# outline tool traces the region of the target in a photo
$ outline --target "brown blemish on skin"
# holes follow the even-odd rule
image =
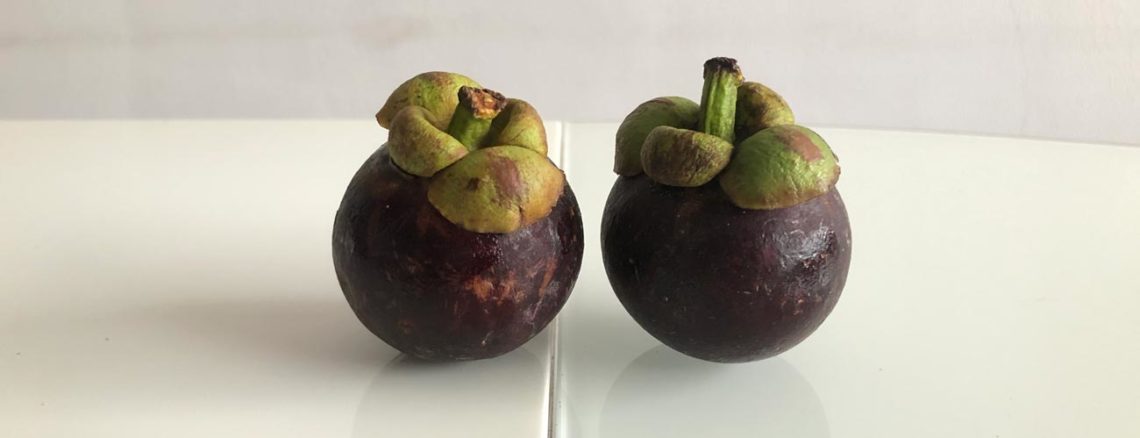
[[[480,233],[509,233],[547,216],[560,196],[564,185],[564,175],[549,159],[530,149],[516,146],[495,146],[475,150],[468,156],[434,176],[428,182],[428,200],[435,209],[452,223],[468,230]],[[481,181],[475,191],[468,183],[474,177]]]
[[[548,259],[545,265],[545,272],[541,283],[539,289],[539,295],[545,295],[548,286],[552,280],[558,266],[555,259]]]
[[[488,278],[477,276],[472,278],[463,286],[468,290],[474,294],[480,301],[487,301],[495,287],[493,283]]]
[[[777,135],[784,143],[788,145],[789,149],[799,155],[808,162],[812,162],[823,158],[820,148],[804,133],[792,130],[781,130]]]
[[[516,274],[512,270],[508,275],[507,279],[502,282],[499,293],[499,298],[510,297],[516,301],[521,301],[525,296],[525,291],[516,288]]]
[[[474,191],[478,190],[481,181],[477,178],[470,178],[466,186],[466,189],[470,191]]]
[[[695,154],[685,157],[681,166],[685,173],[690,174],[694,173],[710,165],[713,161],[711,156],[704,154]],[[684,142],[692,143],[696,140],[692,140],[696,135],[696,131],[689,131],[682,137]]]
[[[441,87],[446,85],[450,83],[447,73],[443,72],[429,72],[425,74],[429,81],[436,85]]]
[[[516,200],[520,198],[525,190],[519,174],[517,166],[514,161],[508,158],[496,156],[491,156],[488,161],[490,174],[494,179],[499,190],[498,194],[504,205],[512,203],[506,200]]]

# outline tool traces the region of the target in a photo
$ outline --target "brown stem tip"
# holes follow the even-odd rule
[[[743,81],[743,74],[735,59],[726,57],[715,57],[706,61],[704,65],[704,78],[709,78],[709,76],[718,73],[731,73],[739,81]]]
[[[470,108],[473,115],[478,119],[492,119],[500,113],[507,103],[507,99],[501,94],[490,89],[462,86],[458,94],[460,107]]]

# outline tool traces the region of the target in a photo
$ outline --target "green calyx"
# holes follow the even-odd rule
[[[615,173],[624,176],[634,176],[642,173],[641,151],[646,139],[655,128],[662,126],[687,129],[695,128],[699,116],[700,108],[698,104],[684,97],[659,97],[641,104],[623,120],[616,134],[616,152],[614,166]]]
[[[406,172],[417,176],[428,177],[457,161],[468,153],[468,148],[460,141],[440,128],[440,123],[429,110],[418,106],[408,106],[401,110],[393,119],[388,142],[392,159],[397,166]]]
[[[818,134],[804,127],[795,125],[795,118],[787,102],[776,92],[757,82],[745,82],[736,61],[730,58],[712,58],[704,64],[704,83],[700,106],[683,97],[662,97],[641,104],[624,119],[617,132],[614,171],[623,176],[634,176],[643,172],[657,183],[679,187],[698,187],[717,179],[732,204],[744,209],[772,209],[792,206],[826,193],[836,182],[840,172],[837,161],[830,148]]]
[[[384,128],[391,128],[394,117],[404,108],[410,106],[418,106],[426,109],[438,120],[446,122],[451,120],[454,111],[459,102],[458,93],[461,86],[480,87],[478,83],[467,77],[456,73],[440,72],[425,72],[417,75],[401,84],[389,97],[376,115],[377,122]]]
[[[545,129],[537,111],[525,101],[507,98],[496,92],[483,88],[467,77],[453,73],[431,72],[418,75],[399,86],[377,114],[378,123],[389,129],[388,147],[392,162],[403,171],[415,176],[429,178],[427,200],[448,220],[467,230],[483,233],[507,233],[546,217],[561,196],[565,175],[546,157],[547,149]]]
[[[784,99],[773,90],[757,82],[743,82],[738,89],[736,104],[735,133],[735,138],[742,140],[747,139],[757,132],[774,126],[795,124],[795,120],[792,110]]]
[[[614,170],[621,176],[634,176],[643,172],[660,184],[683,187],[694,187],[709,183],[725,166],[731,157],[737,89],[743,78],[735,60],[727,58],[714,58],[705,63],[703,92],[700,105],[682,97],[660,97],[641,104],[625,118],[618,130]]]
[[[507,233],[531,224],[547,216],[561,195],[564,183],[564,175],[549,159],[528,148],[513,146],[497,146],[477,150],[433,177],[428,187],[428,199],[446,219],[468,230],[483,233]]]
[[[501,113],[494,119],[486,138],[486,143],[494,145],[511,145],[527,148],[545,156],[548,150],[544,125],[541,117],[535,108],[525,101],[517,99],[508,99]]]
[[[664,126],[659,126],[651,131],[641,150],[641,160],[646,174],[655,181],[666,185],[682,187],[696,187],[708,183],[729,163],[733,148],[731,143],[717,136],[695,131]]]
[[[828,192],[838,179],[840,171],[836,157],[825,141],[816,133],[805,127],[794,125],[779,125],[758,132],[737,146],[734,156],[719,178],[720,185],[730,200],[739,207],[751,209],[772,209],[788,207],[807,201]]]
[[[506,104],[506,98],[493,90],[463,86],[458,93],[459,103],[447,128],[447,133],[469,149],[476,149],[481,145],[491,128],[493,121]]]

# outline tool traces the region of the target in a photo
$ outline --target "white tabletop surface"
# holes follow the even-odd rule
[[[692,360],[661,345],[636,325],[621,307],[606,279],[597,242],[601,212],[614,178],[609,166],[616,124],[565,126],[570,181],[580,198],[588,241],[579,283],[560,317],[554,427],[565,437],[1073,437],[1140,437],[1140,267],[1140,148],[932,134],[832,129],[817,130],[837,152],[843,171],[838,185],[849,211],[853,237],[853,256],[846,288],[834,312],[813,336],[783,355],[756,363],[725,365]]]
[[[820,129],[843,160],[840,184],[852,221],[854,252],[848,285],[835,311],[814,336],[777,359],[729,366],[695,361],[663,347],[636,326],[613,296],[600,262],[597,224],[610,186],[614,124],[549,124],[553,159],[563,162],[584,212],[587,243],[582,275],[558,321],[523,348],[498,359],[447,365],[426,365],[405,360],[359,325],[339,291],[330,260],[331,222],[342,191],[356,168],[385,138],[371,121],[194,121],[0,122],[0,436],[345,436],[631,437],[635,436],[940,437],[1140,436],[1140,319],[1134,316],[1140,300],[1140,148],[962,136],[855,130]]]
[[[550,329],[522,348],[493,361],[427,365],[410,362],[367,331],[352,314],[340,290],[331,264],[331,226],[342,193],[356,169],[387,137],[373,121],[0,122],[0,350],[0,437],[347,437],[542,436],[548,431]],[[552,157],[560,157],[560,124],[549,124]]]

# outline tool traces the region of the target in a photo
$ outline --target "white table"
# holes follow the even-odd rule
[[[634,324],[611,294],[598,254],[598,221],[608,191],[615,124],[549,124],[553,157],[566,168],[586,218],[586,256],[578,285],[558,321],[520,350],[495,360],[427,366],[404,360],[360,326],[344,301],[331,268],[329,240],[333,213],[350,176],[385,136],[371,121],[189,121],[1,122],[0,137],[0,436],[354,436],[627,437],[637,436],[934,437],[1140,436],[1140,319],[1133,315],[1140,299],[1140,148],[897,132],[820,129],[842,158],[841,190],[849,208],[854,235],[854,257],[845,294],[829,320],[807,341],[776,359],[741,365],[706,364],[663,348]]]
[[[840,157],[843,170],[838,186],[848,207],[853,234],[853,255],[849,279],[835,311],[813,336],[780,357],[755,363],[728,366],[701,362],[670,351],[638,328],[613,296],[600,261],[598,221],[612,180],[609,157],[616,125],[567,125],[565,141],[571,183],[578,192],[589,238],[580,281],[560,318],[556,427],[565,437],[724,437],[747,436],[800,437],[1140,437],[1140,170],[1140,148],[883,131],[819,129]]]
[[[368,119],[350,121],[0,122],[0,359],[0,437],[236,437],[463,436],[472,426],[484,436],[533,437],[547,433],[551,330],[499,360],[416,367],[370,333],[355,319],[340,290],[331,263],[331,226],[340,197],[353,173],[387,135]],[[560,156],[560,124],[549,125],[552,156]]]

